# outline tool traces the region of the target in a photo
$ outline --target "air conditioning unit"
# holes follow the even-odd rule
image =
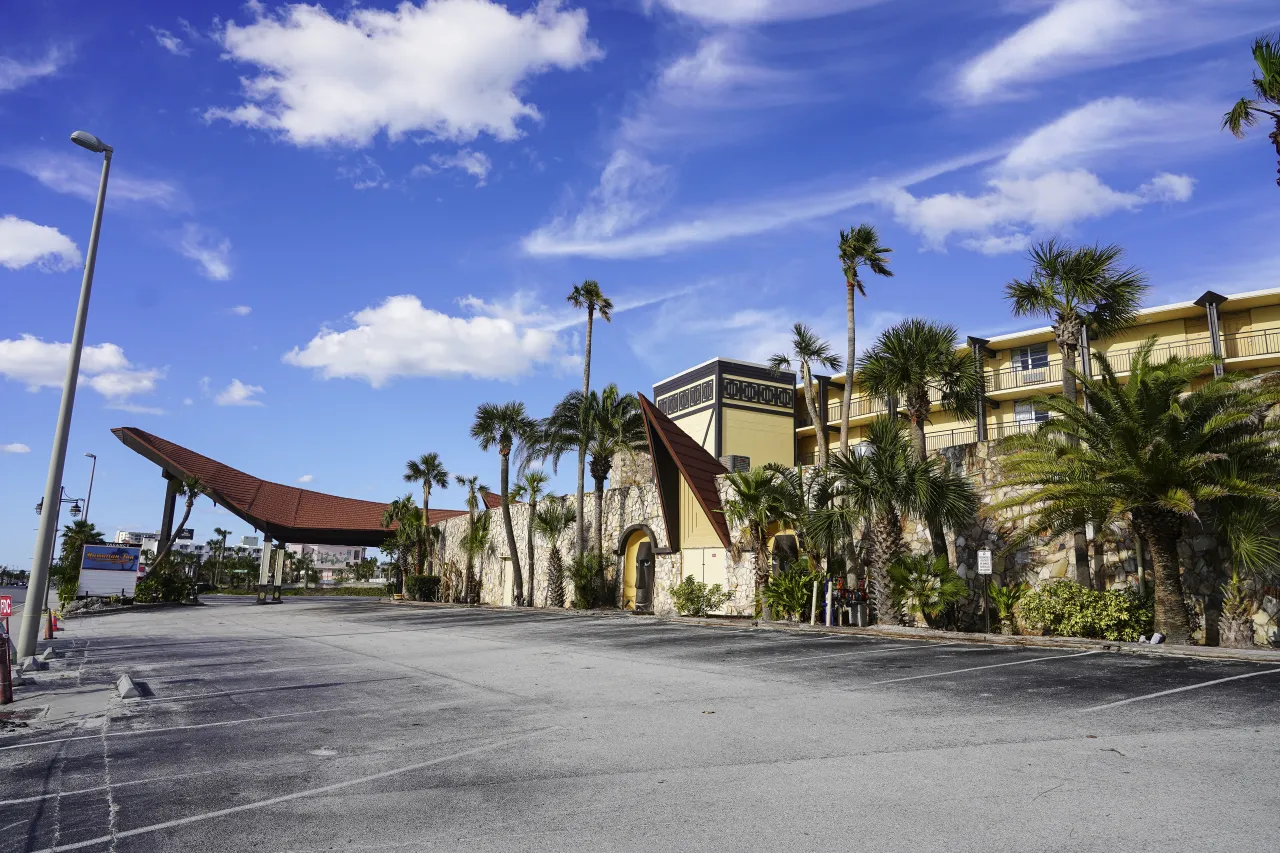
[[[719,461],[730,473],[741,473],[749,471],[751,468],[750,457],[739,455],[730,455],[721,457]]]

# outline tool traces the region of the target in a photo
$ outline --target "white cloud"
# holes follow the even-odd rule
[[[12,270],[20,269],[33,264],[45,271],[65,271],[77,267],[82,261],[81,253],[75,243],[68,237],[52,226],[43,226],[9,215],[0,218],[0,265]]]
[[[1123,64],[1154,56],[1172,54],[1226,39],[1245,36],[1276,23],[1275,0],[1056,0],[1050,8],[962,67],[959,76],[959,92],[968,99],[979,100],[1008,94],[1011,88],[1091,68]]]
[[[155,38],[156,42],[167,51],[172,54],[178,56],[184,56],[188,55],[190,51],[186,48],[182,39],[165,29],[152,26],[150,29]]]
[[[159,415],[164,415],[166,410],[156,407],[152,407],[131,403],[109,403],[107,408],[136,414]]]
[[[254,399],[255,395],[264,393],[264,387],[246,384],[237,379],[233,378],[230,384],[215,396],[214,402],[218,406],[260,406],[264,405],[260,400]]]
[[[1119,191],[1104,184],[1095,174],[1084,170],[1050,171],[1032,178],[1000,177],[988,181],[988,192],[977,196],[955,193],[944,193],[918,198],[902,187],[884,191],[883,199],[899,222],[923,237],[927,247],[941,250],[952,234],[972,235],[964,247],[990,254],[1024,249],[1031,233],[1061,230],[1081,220],[1100,217],[1119,211],[1133,211],[1153,202],[1185,201],[1190,197],[1193,183],[1189,177],[1162,173],[1133,192]]]
[[[12,165],[56,192],[75,196],[90,202],[96,201],[101,173],[101,163],[91,158],[45,152],[29,152],[19,156]],[[123,202],[150,203],[166,209],[175,209],[187,206],[187,201],[178,187],[167,181],[136,177],[113,166],[108,191],[108,204]]]
[[[193,398],[187,397],[182,400],[182,404],[185,406],[190,406],[195,404]]]
[[[584,10],[565,9],[559,0],[541,0],[518,16],[493,0],[427,0],[402,3],[392,11],[356,7],[339,19],[318,6],[294,4],[271,16],[258,10],[256,20],[246,26],[228,23],[220,39],[229,59],[257,66],[258,74],[244,79],[245,103],[230,109],[210,109],[205,117],[273,131],[296,145],[368,145],[380,131],[395,139],[414,131],[442,139],[466,142],[485,132],[503,141],[519,137],[521,121],[541,118],[537,107],[522,100],[518,91],[530,77],[554,69],[574,70],[603,55],[597,45],[587,37],[587,14]]]
[[[337,171],[338,177],[350,182],[355,189],[362,190],[374,188],[385,189],[391,186],[382,167],[371,157],[363,154],[354,164],[341,166]]]
[[[25,454],[30,452],[29,446],[21,443],[8,443],[10,444],[0,445],[0,453]]]
[[[213,280],[223,281],[229,279],[232,273],[230,262],[231,243],[228,238],[219,238],[207,229],[194,223],[189,223],[184,226],[179,243],[179,250],[184,256],[197,262],[203,275]]]
[[[644,0],[649,8],[662,7],[670,11],[710,24],[747,24],[786,20],[797,20],[817,18],[838,14],[874,4],[881,0]]]
[[[567,354],[555,330],[547,327],[549,315],[518,299],[507,305],[490,304],[470,296],[462,304],[473,316],[453,316],[424,307],[416,295],[389,296],[382,304],[356,312],[351,318],[353,327],[343,330],[324,328],[310,342],[283,355],[287,364],[314,369],[325,378],[360,378],[379,388],[398,377],[474,378],[512,380],[545,366],[559,367],[573,365],[576,357]]]
[[[457,169],[476,178],[478,187],[484,186],[493,165],[487,155],[464,147],[452,155],[432,155],[430,166],[423,164],[414,167],[410,174],[414,176],[430,175],[441,169]]]
[[[8,91],[15,90],[34,80],[57,73],[72,57],[70,51],[59,47],[51,47],[42,58],[26,62],[8,57],[0,57],[0,91]]]
[[[248,316],[252,311],[252,307],[245,305],[236,305],[231,310],[232,313],[238,316]]]
[[[313,475],[309,474],[301,475],[296,481],[303,484],[310,483],[313,481]]]
[[[1204,111],[1190,105],[1138,100],[1127,97],[1108,97],[1095,100],[1069,112],[1031,133],[1014,146],[1004,158],[1001,165],[1004,172],[1012,174],[1032,174],[1049,169],[1084,165],[1105,155],[1138,145],[1184,143],[1195,136],[1197,127],[1209,129],[1202,132],[1217,135],[1218,123]]]
[[[82,348],[80,380],[105,397],[116,402],[122,402],[129,397],[152,392],[166,371],[160,369],[135,367],[126,357],[122,348],[115,344],[106,343]],[[24,334],[18,339],[0,339],[0,375],[25,384],[30,392],[43,388],[60,388],[64,380],[70,355],[70,343],[46,342],[34,336]]]

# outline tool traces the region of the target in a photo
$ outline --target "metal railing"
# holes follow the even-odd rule
[[[1280,354],[1280,329],[1272,329],[1258,332],[1236,333],[1228,333],[1223,335],[1224,350],[1223,354],[1225,359],[1243,358],[1274,354]]]
[[[945,448],[977,443],[977,427],[974,425],[926,434],[926,449],[931,453]],[[987,440],[994,441],[1016,434],[1031,432],[1035,431],[1043,421],[1028,420],[1009,423],[987,424]]]

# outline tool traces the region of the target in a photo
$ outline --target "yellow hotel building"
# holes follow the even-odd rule
[[[654,385],[655,405],[732,471],[771,463],[812,465],[819,439],[837,449],[842,415],[843,376],[816,376],[812,389],[797,386],[792,371],[774,375],[767,366],[718,357]],[[1226,372],[1253,374],[1280,366],[1280,288],[1226,295],[1208,291],[1196,300],[1144,309],[1134,326],[1115,337],[1082,344],[1080,369],[1090,373],[1086,352],[1105,352],[1116,372],[1124,376],[1135,348],[1151,336],[1157,339],[1156,357],[1217,354]],[[1046,326],[989,338],[968,338],[986,378],[984,398],[966,418],[936,408],[926,429],[926,443],[930,451],[1001,437],[1033,427],[1048,414],[1036,408],[1031,399],[1061,390],[1063,363],[1051,329]],[[890,409],[887,401],[864,394],[855,384],[849,415],[851,445],[861,441],[867,424]],[[804,399],[806,393],[815,393],[825,424],[811,424]]]

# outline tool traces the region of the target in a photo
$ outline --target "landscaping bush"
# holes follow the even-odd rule
[[[575,557],[569,567],[569,573],[574,589],[573,606],[577,609],[589,609],[596,607],[614,605],[614,601],[609,599],[604,576],[603,561],[599,553],[589,552]]]
[[[807,558],[801,558],[800,562],[772,575],[761,590],[763,598],[768,604],[775,618],[784,618],[794,621],[802,617],[811,608],[814,582],[824,580],[821,576],[809,570]]]
[[[194,580],[181,569],[170,565],[166,562],[152,568],[137,582],[135,592],[135,601],[142,603],[169,602],[184,602],[191,598],[194,592]]]
[[[1016,633],[1016,624],[1015,609],[1019,603],[1031,589],[1030,585],[1024,582],[1019,582],[1002,586],[992,585],[989,590],[991,603],[997,615],[997,621],[1003,634],[1011,635]]]
[[[709,585],[697,581],[691,574],[678,584],[671,586],[669,590],[677,613],[684,616],[703,616],[721,608],[731,597],[731,593],[725,592],[720,584]]]
[[[409,575],[406,580],[406,597],[410,599],[423,602],[438,601],[441,582],[441,577],[432,575]]]
[[[1130,588],[1102,592],[1065,580],[1047,584],[1026,593],[1021,599],[1020,608],[1022,617],[1029,627],[1046,634],[1123,641],[1137,641],[1141,635],[1153,633],[1154,617],[1154,596],[1141,596]]]
[[[899,556],[888,568],[892,597],[895,607],[906,611],[909,618],[913,621],[915,612],[920,611],[929,627],[938,627],[937,623],[944,610],[950,605],[964,600],[969,594],[968,585],[949,564],[946,556],[916,555]]]

